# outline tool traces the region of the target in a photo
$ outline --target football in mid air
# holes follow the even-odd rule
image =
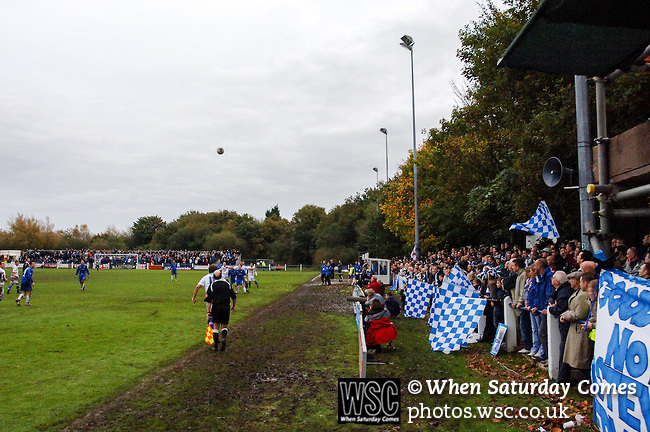
[[[217,150],[217,153],[221,155],[222,154],[224,153],[224,149],[221,147],[220,146]]]

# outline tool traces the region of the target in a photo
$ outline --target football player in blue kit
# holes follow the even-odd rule
[[[20,303],[23,298],[26,298],[26,302],[25,306],[31,306],[30,301],[32,295],[33,287],[35,283],[33,279],[33,270],[36,264],[34,261],[31,261],[23,273],[21,280],[21,284],[20,288],[21,292],[17,299],[15,301],[17,306],[20,306]]]
[[[80,285],[82,291],[86,290],[85,289],[85,282],[90,273],[88,268],[84,261],[82,259],[81,262],[77,267],[77,269],[75,274],[76,276],[77,274]]]
[[[239,287],[241,286],[246,294],[250,292],[246,287],[247,269],[243,268],[241,261],[237,268],[232,270],[235,274],[235,290],[237,294],[239,291]]]

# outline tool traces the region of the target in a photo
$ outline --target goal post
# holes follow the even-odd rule
[[[93,268],[98,269],[134,269],[141,268],[140,265],[139,254],[135,253],[96,253],[94,256]]]

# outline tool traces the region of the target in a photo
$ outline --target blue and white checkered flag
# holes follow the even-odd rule
[[[535,213],[531,219],[524,223],[515,223],[510,226],[509,230],[517,229],[546,238],[551,238],[556,239],[560,237],[554,221],[548,208],[545,202],[541,201]]]
[[[441,351],[446,354],[459,349],[466,344],[467,339],[477,326],[487,301],[476,296],[459,294],[467,288],[455,286],[447,282],[440,287],[433,314],[435,316],[429,338],[432,351]]]
[[[463,271],[457,265],[453,267],[447,280],[447,284],[444,291],[442,290],[437,290],[437,294],[432,303],[433,309],[428,321],[428,325],[433,328],[437,325],[437,320],[442,311],[443,310],[437,310],[438,301],[442,302],[443,305],[448,303],[456,296],[478,298],[479,294],[473,286]]]
[[[449,277],[449,284],[456,286],[455,293],[467,296],[476,297],[480,295],[473,286],[462,269],[460,269],[457,265],[452,268]]]
[[[428,309],[431,298],[437,288],[425,282],[413,279],[408,282],[408,288],[406,291],[406,298],[404,308],[404,316],[412,318],[424,318]]]

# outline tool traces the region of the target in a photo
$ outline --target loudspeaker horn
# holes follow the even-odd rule
[[[544,183],[549,187],[554,187],[561,183],[567,185],[573,185],[573,170],[570,169],[563,166],[560,160],[556,157],[551,157],[546,161],[542,172]]]

